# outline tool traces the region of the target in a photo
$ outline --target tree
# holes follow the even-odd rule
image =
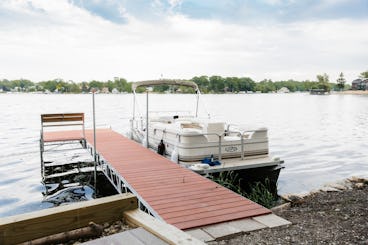
[[[331,88],[329,82],[329,78],[327,74],[325,73],[322,75],[317,75],[317,82],[318,80],[317,85],[318,89],[322,89],[326,91],[326,92],[330,92]]]
[[[251,78],[247,77],[242,77],[241,79],[240,77],[239,86],[239,90],[242,91],[251,91],[255,92],[256,91],[255,88],[256,84]]]
[[[270,79],[266,79],[256,84],[255,89],[257,91],[261,91],[263,93],[267,93],[276,91],[276,87],[274,83]]]
[[[368,78],[368,70],[366,71],[365,71],[360,74],[360,78]]]
[[[209,80],[210,85],[210,89],[216,93],[217,92],[223,93],[225,88],[224,79],[220,76],[211,76]]]
[[[78,84],[74,83],[75,82],[70,82],[70,84],[68,84],[67,91],[71,93],[80,93],[82,91]]]
[[[89,87],[90,89],[95,88],[95,89],[102,90],[102,89],[104,86],[103,82],[98,81],[94,80],[90,82],[89,83]]]
[[[206,76],[202,76],[198,77],[196,76],[192,78],[191,81],[195,82],[199,87],[200,91],[203,93],[208,93],[209,87],[209,78]]]
[[[317,75],[317,81],[320,83],[328,83],[329,81],[329,76],[325,73],[322,75]]]
[[[238,92],[239,90],[239,78],[235,77],[226,77],[224,83],[225,81],[225,87],[226,89],[227,87],[226,92]]]
[[[337,80],[337,86],[340,90],[340,91],[344,89],[346,80],[344,77],[344,74],[341,72],[338,79]]]
[[[119,92],[127,91],[127,81],[123,78],[115,78],[114,83],[115,88],[117,88]]]
[[[87,93],[85,92],[89,92],[89,84],[86,82],[82,82],[81,84],[81,88],[82,92]]]

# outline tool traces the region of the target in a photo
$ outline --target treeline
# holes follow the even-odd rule
[[[327,74],[318,75],[316,81],[297,81],[293,80],[279,81],[273,81],[268,79],[257,82],[248,77],[237,77],[205,76],[193,77],[191,80],[197,83],[202,93],[224,93],[255,92],[259,91],[263,93],[276,92],[285,86],[290,92],[294,92],[298,91],[303,92],[313,89],[324,89],[328,91],[333,90],[349,89],[351,85],[346,85],[342,72],[337,83],[330,83]],[[61,79],[57,79],[46,81],[36,83],[26,79],[12,80],[0,79],[0,91],[7,92],[7,91],[20,92],[40,92],[63,93],[89,93],[93,87],[103,93],[109,93],[132,92],[131,83],[122,78],[117,78],[113,80],[103,81],[95,81],[76,83],[72,81],[65,81]],[[163,92],[167,91],[174,92],[180,89],[181,92],[190,92],[190,90],[183,88],[172,88],[166,85],[155,86],[153,92]],[[137,92],[144,91],[143,89]]]
[[[92,88],[96,89],[101,92],[110,93],[115,91],[117,92],[131,92],[131,83],[129,83],[124,79],[120,78],[113,81],[109,80],[105,82],[93,80],[94,81],[86,82],[76,83],[72,81],[65,81],[61,79],[57,79],[39,82],[35,83],[29,80],[24,79],[14,80],[0,80],[0,91],[27,92],[41,92],[64,93],[86,93],[90,92]]]
[[[195,77],[191,80],[197,83],[203,93],[222,93],[226,92],[237,93],[242,91],[246,92],[248,91],[255,92],[259,91],[263,93],[276,92],[285,86],[290,92],[294,92],[298,91],[303,92],[308,91],[312,89],[324,89],[328,91],[333,90],[339,90],[341,87],[341,85],[334,83],[330,83],[327,79],[315,81],[297,81],[293,80],[279,81],[273,81],[269,79],[266,79],[259,82],[256,82],[250,78],[246,77],[241,78],[235,77],[228,77],[224,78],[220,76],[213,76],[209,77],[205,76]],[[347,89],[350,87],[344,83],[343,85],[343,89]]]

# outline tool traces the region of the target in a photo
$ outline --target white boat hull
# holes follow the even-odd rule
[[[150,148],[157,150],[158,146],[162,140],[165,146],[165,154],[171,156],[173,153],[178,154],[178,161],[189,162],[200,161],[213,155],[214,159],[238,158],[263,156],[268,154],[268,144],[267,129],[263,128],[245,133],[226,132],[225,130],[216,133],[210,132],[204,132],[194,128],[184,128],[187,130],[174,130],[179,128],[172,125],[174,124],[156,123],[151,123],[149,127],[149,135],[148,140]],[[132,128],[132,139],[142,143],[146,144],[146,134],[145,130],[140,130],[136,128]],[[215,127],[219,125],[219,123],[214,123]],[[211,123],[206,124],[211,126]]]

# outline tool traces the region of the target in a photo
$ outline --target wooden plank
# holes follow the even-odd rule
[[[181,245],[190,244],[199,244],[203,245],[204,243],[186,233],[171,225],[158,220],[142,211],[137,209],[138,210],[133,210],[124,212],[124,216],[128,222],[132,223],[136,225],[144,228],[161,239],[170,244],[183,244]]]
[[[77,140],[82,140],[84,139],[82,130],[74,130],[72,131],[63,131],[51,132],[53,131],[47,132],[43,132],[43,141],[46,142],[68,141]]]
[[[136,209],[138,206],[136,197],[131,194],[123,194],[91,200],[53,208],[38,211],[30,213],[14,216],[2,218],[0,221],[0,245],[15,244],[27,241],[50,235],[83,227],[87,226],[89,222],[102,223],[115,220],[122,218],[123,211],[127,210]]]
[[[138,191],[138,188],[140,192],[143,193],[147,192],[149,193],[153,191],[158,190],[162,191],[164,193],[174,190],[175,193],[176,191],[177,193],[178,189],[187,188],[192,189],[193,186],[196,190],[196,187],[201,185],[202,184],[207,184],[207,182],[201,179],[199,180],[191,181],[189,182],[179,181],[176,183],[171,183],[168,185],[166,185],[166,187],[164,181],[162,185],[150,186],[146,186],[144,185],[137,188]],[[163,190],[163,186],[165,186],[165,188]]]
[[[228,200],[232,202],[225,203],[216,205],[205,205],[189,210],[184,210],[180,212],[172,212],[160,215],[166,220],[174,223],[179,222],[186,221],[194,216],[197,218],[202,218],[214,216],[239,211],[239,212],[256,210],[259,209],[250,203],[245,204],[239,200]]]
[[[158,180],[153,181],[155,182],[150,183],[142,184],[137,181],[129,181],[131,179],[127,178],[126,178],[131,184],[135,186],[135,190],[136,189],[143,192],[152,190],[161,189],[163,185],[164,186],[167,185],[167,190],[174,188],[183,188],[186,186],[190,187],[192,185],[197,185],[197,186],[201,185],[206,184],[204,181],[196,179],[192,180],[188,180],[186,177],[184,182],[182,179],[184,179],[179,177],[175,180],[167,180],[163,177],[162,181]]]
[[[80,113],[82,112],[78,113],[58,113],[46,114],[42,114],[42,116],[47,117],[57,116],[61,116],[65,115],[67,116],[80,115],[84,115],[84,113]]]
[[[207,207],[221,205],[229,203],[238,202],[242,200],[241,197],[231,196],[225,197],[221,196],[219,197],[215,196],[211,196],[205,200],[193,200],[186,200],[182,202],[178,205],[176,205],[173,207],[164,206],[160,206],[160,208],[154,206],[156,209],[161,210],[160,212],[161,216],[171,214],[169,213],[177,214],[181,212],[192,211],[196,209],[203,208],[205,205],[206,209]],[[172,216],[174,215],[169,215]]]
[[[197,203],[205,202],[209,200],[225,199],[231,196],[233,196],[231,192],[226,192],[223,190],[219,189],[214,191],[210,193],[206,190],[190,193],[183,193],[187,195],[178,195],[180,194],[171,195],[169,199],[162,197],[160,198],[162,199],[154,199],[156,200],[150,199],[150,204],[158,208],[169,208],[174,207],[181,206],[181,203],[185,201],[188,205],[188,202]]]
[[[44,123],[58,122],[69,121],[67,122],[74,121],[84,121],[84,113],[66,113],[64,114],[42,114],[41,117],[41,122]]]
[[[64,124],[53,124],[43,125],[44,129],[46,127],[57,127],[61,126],[59,127],[64,126],[83,126],[83,123],[66,123]]]
[[[202,188],[204,189],[191,190],[193,191],[186,190],[186,192],[179,192],[171,194],[170,197],[171,198],[173,202],[179,201],[180,198],[182,200],[187,200],[188,196],[189,196],[193,199],[199,199],[197,198],[207,197],[207,195],[212,196],[216,195],[220,195],[230,192],[225,188]],[[165,196],[158,196],[156,197],[151,197],[149,201],[155,204],[160,204],[165,203]],[[174,199],[178,199],[178,200],[174,200]]]
[[[257,210],[245,211],[241,212],[237,212],[231,213],[231,210],[227,213],[222,214],[222,215],[198,217],[195,216],[191,219],[187,221],[178,222],[173,224],[174,225],[180,229],[184,229],[183,230],[191,228],[200,227],[206,225],[214,224],[219,223],[226,221],[230,221],[240,219],[246,217],[250,217],[264,214],[265,212],[262,210]]]
[[[186,188],[185,190],[181,189],[180,190],[181,192],[186,193],[193,191],[194,192],[202,190],[213,191],[217,189],[217,188],[221,189],[221,187],[219,186],[209,187],[205,185],[200,185],[192,189]],[[173,191],[165,191],[165,193],[161,192],[147,192],[145,195],[146,198],[157,197],[161,196],[165,196],[173,194],[175,194],[179,191],[175,190],[171,190]],[[206,184],[208,184],[207,182]],[[223,186],[222,188],[224,188]]]

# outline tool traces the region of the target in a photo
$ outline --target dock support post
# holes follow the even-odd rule
[[[221,161],[222,159],[222,150],[221,152],[222,145],[222,141],[221,143],[222,139],[222,135],[219,135],[219,151],[218,160]]]
[[[149,92],[147,89],[146,94],[146,147],[149,148],[149,131],[148,126],[149,128],[149,121],[148,123],[149,117]]]
[[[95,90],[93,90],[92,93],[93,111],[93,126],[94,144],[94,185],[95,193],[94,195],[96,198],[97,194],[97,187],[96,189],[97,183],[97,164],[96,147],[96,133],[95,116]]]
[[[242,133],[241,136],[241,160],[245,159],[244,158],[244,138],[243,137],[244,133]]]
[[[199,103],[199,90],[196,91],[197,96],[195,97],[197,97],[196,100],[197,98],[196,103],[196,111],[195,114],[196,112],[195,116],[197,119],[198,115]]]

